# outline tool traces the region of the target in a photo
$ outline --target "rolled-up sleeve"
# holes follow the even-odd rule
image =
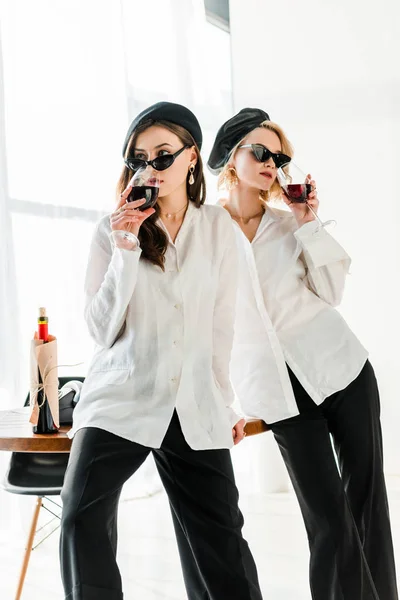
[[[133,294],[137,279],[141,251],[139,247],[134,250],[119,249],[110,242],[104,219],[97,225],[90,249],[85,281],[85,319],[91,336],[98,345],[109,349],[113,345],[124,325],[129,302]]]
[[[224,233],[226,237],[226,244],[220,267],[216,300],[214,309],[213,332],[213,370],[217,383],[225,400],[225,404],[229,412],[229,417],[233,427],[241,418],[233,409],[234,394],[230,380],[229,373],[233,341],[234,325],[236,306],[238,267],[238,255],[236,239],[230,217],[226,214]]]
[[[342,299],[345,285],[345,281],[350,268],[351,260],[349,256],[340,244],[316,221],[313,221],[304,225],[293,233],[295,237],[301,246],[302,250],[302,255],[307,271],[307,283],[311,290],[326,302],[333,306],[339,305]]]

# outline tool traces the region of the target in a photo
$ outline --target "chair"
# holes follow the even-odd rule
[[[10,464],[2,486],[4,490],[15,494],[36,496],[37,498],[26,547],[15,600],[20,600],[31,553],[37,547],[59,527],[61,505],[49,497],[61,495],[60,494],[69,457],[69,453],[34,453],[12,452]],[[57,520],[57,525],[34,546],[35,535],[55,520]],[[53,516],[44,526],[37,530],[37,524],[41,507]],[[59,388],[72,380],[84,381],[84,377],[59,377]],[[29,406],[29,395],[25,401],[24,406]]]

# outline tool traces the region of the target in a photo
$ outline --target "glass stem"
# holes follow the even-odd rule
[[[315,217],[316,219],[320,224],[321,225],[323,225],[323,223],[320,218],[307,201],[306,203],[309,209]]]

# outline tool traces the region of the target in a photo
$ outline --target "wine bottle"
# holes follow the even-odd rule
[[[38,424],[33,426],[33,433],[43,434],[56,433],[58,430],[54,422],[47,397],[45,397],[45,390],[40,388],[37,394],[37,401],[39,408]],[[43,344],[48,342],[48,319],[45,308],[41,307],[39,310],[38,325],[38,339],[43,340]],[[43,383],[40,371],[38,368],[38,383],[41,387]]]

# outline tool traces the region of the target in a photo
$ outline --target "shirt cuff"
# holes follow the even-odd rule
[[[237,413],[230,407],[227,407],[228,415],[230,421],[232,429],[240,420],[244,418],[244,416]]]
[[[306,260],[311,260],[312,264],[315,268],[321,267],[332,263],[344,261],[350,261],[350,258],[340,244],[315,220],[304,225],[294,232],[294,236],[303,248]]]
[[[110,240],[113,247],[114,248],[131,251],[138,251],[140,248],[140,244],[139,240],[136,235],[131,232],[126,231],[122,230],[112,230],[109,235]]]

